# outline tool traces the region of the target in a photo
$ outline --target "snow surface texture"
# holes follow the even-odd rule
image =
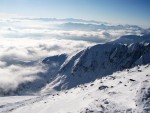
[[[150,113],[150,65],[145,65],[143,66],[137,66],[131,69],[127,69],[121,72],[121,71],[112,74],[112,75],[101,78],[89,83],[81,85],[75,88],[73,88],[69,90],[58,92],[54,94],[49,94],[41,96],[29,96],[31,97],[22,96],[14,97],[0,97],[0,109],[0,113],[93,113],[146,113]],[[15,98],[15,102],[13,99],[11,98]]]

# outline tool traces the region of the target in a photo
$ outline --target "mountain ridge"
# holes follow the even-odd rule
[[[150,57],[150,39],[149,35],[139,36],[135,36],[131,35],[133,38],[130,40],[126,43],[122,39],[130,38],[130,36],[128,37],[128,36],[124,36],[117,40],[103,44],[98,44],[81,51],[71,57],[67,58],[65,62],[61,65],[61,67],[58,72],[57,77],[59,77],[54,80],[57,84],[51,84],[51,82],[49,88],[53,88],[59,91],[60,90],[69,89],[77,86],[81,84],[87,83],[93,81],[98,78],[109,75],[117,71],[120,71],[126,69],[133,68],[134,66],[141,65],[145,65],[149,63],[150,63],[149,57]],[[135,40],[135,43],[133,43],[133,39]]]
[[[21,84],[19,86],[15,91],[5,92],[4,93],[2,88],[0,91],[0,94],[9,95],[18,95],[35,94],[52,93],[55,89],[55,91],[59,91],[69,89],[75,87],[79,86],[77,85],[88,83],[105,76],[113,74],[115,72],[120,71],[126,69],[132,68],[135,66],[141,65],[145,65],[150,63],[150,35],[137,36],[129,35],[120,38],[114,41],[102,44],[98,44],[87,48],[87,49],[77,51],[76,53],[70,55],[66,54],[63,54],[51,56],[45,58],[41,61],[39,63],[37,62],[44,70],[44,72],[37,73],[38,79],[34,80],[33,82],[29,82]]]

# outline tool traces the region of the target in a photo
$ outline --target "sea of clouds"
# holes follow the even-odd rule
[[[16,90],[20,84],[33,81],[40,78],[37,73],[45,71],[42,65],[38,65],[39,63],[34,62],[40,62],[46,57],[63,53],[70,54],[86,48],[86,47],[91,46],[97,43],[102,43],[113,40],[123,35],[138,35],[142,33],[143,29],[137,26],[133,26],[125,25],[127,26],[117,25],[111,25],[107,23],[92,21],[87,21],[75,19],[52,19],[44,18],[46,19],[38,18],[31,19],[25,18],[19,19],[0,19],[0,92],[7,92],[11,90]]]

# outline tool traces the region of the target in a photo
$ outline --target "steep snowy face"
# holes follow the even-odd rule
[[[58,87],[56,88],[61,90],[62,89],[71,88],[76,86],[80,84],[86,83],[94,80],[103,76],[109,75],[117,71],[122,71],[120,70],[131,68],[137,65],[147,64],[150,63],[150,41],[146,41],[146,42],[135,43],[127,45],[125,44],[111,43],[101,44],[88,48],[85,50],[78,53],[69,59],[64,63],[59,71],[59,74],[57,75],[62,76],[59,78],[64,79],[64,80],[60,82],[59,88]]]

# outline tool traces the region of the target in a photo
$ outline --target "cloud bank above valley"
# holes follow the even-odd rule
[[[68,19],[64,19],[46,18],[22,18],[22,19],[20,18],[16,19],[1,19],[0,22],[0,37],[7,38],[54,38],[61,39],[80,40],[94,42],[99,42],[97,43],[109,41],[113,39],[115,39],[123,35],[131,35],[129,34],[135,35],[140,34],[144,32],[144,29],[134,25],[112,25],[108,23],[104,22],[91,21],[78,19],[71,19],[73,18]]]
[[[31,82],[35,80],[41,78],[36,74],[38,73],[46,71],[41,64],[40,66],[40,62],[46,57],[54,55],[63,54],[61,53],[71,54],[77,51],[84,49],[89,46],[91,46],[97,43],[102,43],[113,40],[123,35],[140,35],[146,31],[146,30],[137,26],[129,25],[113,25],[103,22],[91,21],[76,19],[66,19],[44,18],[27,18],[21,19],[18,18],[14,19],[0,19],[0,77],[0,92],[7,92],[11,90],[16,90],[19,85],[27,82]]]
[[[28,82],[31,82],[38,79],[42,79],[36,74],[43,72],[43,73],[46,71],[44,66],[41,63],[43,59],[49,56],[51,56],[65,53],[67,54],[71,54],[79,50],[83,49],[87,47],[96,44],[82,41],[75,41],[67,40],[61,39],[63,40],[53,39],[39,39],[19,38],[0,38],[0,48],[0,93],[7,93],[11,91],[15,91],[18,87],[20,84],[24,84]]]

